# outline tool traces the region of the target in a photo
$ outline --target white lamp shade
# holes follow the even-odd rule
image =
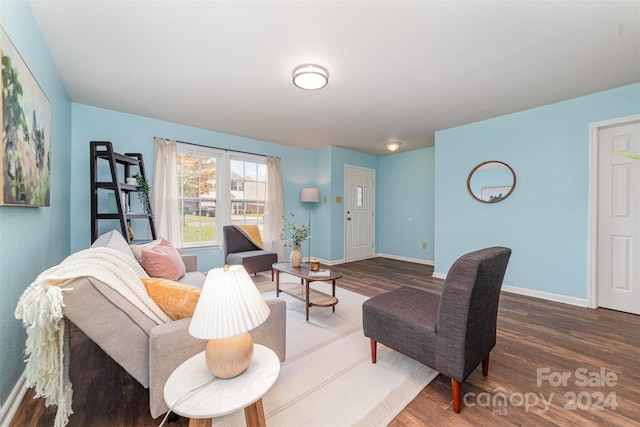
[[[303,188],[301,192],[301,201],[304,202],[318,202],[319,200],[319,190],[316,188]]]
[[[193,337],[203,339],[218,339],[238,335],[253,329],[263,323],[271,313],[269,308],[245,269],[240,265],[232,265],[226,272],[224,268],[211,269],[208,273],[189,327],[189,332]]]

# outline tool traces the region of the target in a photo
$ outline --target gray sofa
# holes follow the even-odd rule
[[[106,284],[92,278],[83,278],[75,280],[66,286],[70,291],[64,293],[64,315],[149,391],[151,416],[156,418],[168,410],[163,397],[163,388],[169,376],[177,366],[190,357],[205,349],[206,341],[194,338],[187,332],[191,317],[158,325],[136,307]],[[251,331],[254,342],[270,347],[283,362],[285,358],[286,322],[286,305],[284,301],[275,299],[266,301],[271,310],[270,318],[257,328]],[[197,259],[195,255],[182,255],[188,273],[178,281],[182,283],[202,287],[206,276],[197,270]],[[126,241],[116,230],[98,238],[91,247],[104,246],[119,250],[135,258]],[[83,363],[72,359],[70,363]]]

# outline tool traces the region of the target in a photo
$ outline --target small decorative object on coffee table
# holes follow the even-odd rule
[[[254,344],[253,357],[248,367],[242,374],[230,379],[221,379],[213,376],[206,367],[204,352],[199,353],[184,362],[171,374],[164,387],[164,397],[167,404],[174,413],[190,418],[189,427],[212,427],[212,418],[229,414],[244,408],[247,426],[266,426],[262,397],[274,384],[279,374],[280,368],[280,362],[277,355],[270,349],[262,345]]]
[[[334,269],[321,269],[318,271],[311,271],[310,263],[303,263],[298,267],[292,267],[289,262],[274,263],[272,267],[276,274],[276,296],[279,297],[280,291],[306,303],[306,320],[309,321],[309,308],[313,306],[326,307],[332,307],[334,312],[338,300],[335,296],[336,284],[336,280],[342,277],[342,273]],[[332,295],[310,288],[310,282],[314,281],[324,281],[332,283]],[[300,278],[302,283],[283,283],[281,289],[280,280],[280,272],[286,273]]]

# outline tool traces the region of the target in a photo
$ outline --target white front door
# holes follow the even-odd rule
[[[640,314],[640,161],[621,156],[617,153],[640,154],[640,123],[636,122],[600,129],[598,137],[598,159],[597,264],[597,305],[603,307],[631,313]]]
[[[345,170],[345,261],[350,261],[372,257],[375,250],[375,170],[367,169],[346,165]]]

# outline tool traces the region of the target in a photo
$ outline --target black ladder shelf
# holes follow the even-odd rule
[[[98,224],[100,220],[119,220],[122,235],[129,243],[133,243],[130,233],[131,220],[143,220],[148,221],[151,239],[156,239],[156,234],[153,216],[145,213],[129,213],[126,207],[130,205],[130,195],[139,191],[141,186],[126,183],[126,177],[132,177],[136,169],[141,176],[146,180],[143,159],[141,153],[129,153],[121,154],[114,152],[112,143],[108,141],[90,141],[91,203],[91,243],[98,239],[99,231]],[[110,212],[106,213],[99,211],[99,189],[114,193],[117,213]],[[99,181],[99,161],[105,161],[109,164],[110,180],[104,181]],[[123,182],[120,181],[118,173],[118,165],[123,165],[124,173]]]

